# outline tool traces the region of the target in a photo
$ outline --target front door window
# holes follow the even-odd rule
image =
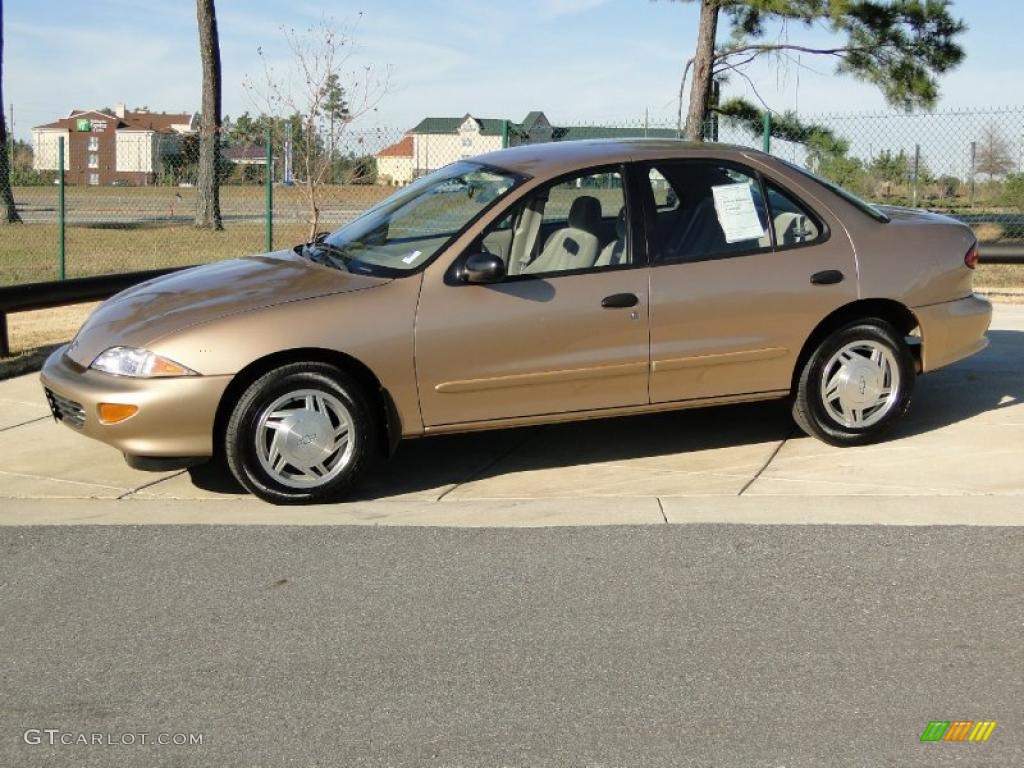
[[[587,172],[557,181],[531,195],[482,237],[484,247],[505,260],[508,278],[549,277],[598,269],[632,265],[633,258],[628,235],[627,214],[622,172],[617,168]]]

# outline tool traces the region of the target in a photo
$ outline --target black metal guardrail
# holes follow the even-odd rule
[[[1024,264],[1024,245],[1005,244],[980,245],[980,263],[985,264]]]
[[[6,357],[10,355],[7,315],[12,312],[36,310],[106,299],[125,289],[159,276],[172,273],[189,267],[170,268],[142,271],[0,287],[0,357]],[[1024,246],[995,244],[982,246],[980,260],[984,264],[1024,264]]]
[[[125,289],[146,281],[188,267],[178,267],[71,279],[0,287],[0,357],[10,356],[7,314],[14,312],[36,310],[106,299]]]

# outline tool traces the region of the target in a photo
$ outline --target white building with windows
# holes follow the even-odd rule
[[[429,117],[422,120],[403,137],[402,141],[387,147],[376,155],[378,166],[378,182],[382,184],[403,185],[418,177],[456,161],[509,146],[590,138],[663,137],[675,137],[677,132],[640,127],[634,128],[610,128],[599,126],[555,127],[542,111],[532,111],[520,122],[505,119],[479,118],[467,113],[462,117]]]

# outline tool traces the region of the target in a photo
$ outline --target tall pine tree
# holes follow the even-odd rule
[[[764,55],[804,54],[834,59],[837,72],[878,86],[889,103],[902,107],[927,107],[934,104],[938,96],[938,76],[956,67],[965,57],[958,40],[967,27],[950,13],[951,0],[675,0],[700,4],[700,22],[695,55],[688,61],[680,91],[680,124],[682,120],[682,99],[687,77],[692,69],[693,79],[685,125],[686,138],[700,141],[709,111],[714,78],[732,73],[743,75],[743,69]],[[834,44],[825,46],[794,41],[800,27],[807,30],[824,27],[837,39]],[[733,32],[726,43],[719,44],[717,35],[723,13]],[[788,34],[782,38],[768,35],[770,25],[786,23]]]

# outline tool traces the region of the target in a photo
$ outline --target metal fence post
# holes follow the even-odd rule
[[[61,135],[58,139],[58,271],[58,280],[65,280],[65,173],[64,169],[65,145],[65,138]]]
[[[273,251],[273,176],[272,153],[272,131],[268,127],[265,132],[265,246],[267,252]]]
[[[973,210],[975,204],[976,182],[976,166],[977,142],[972,141],[970,145],[970,206]]]
[[[763,113],[763,152],[767,153],[771,153],[771,134],[772,120],[771,113],[767,111]]]
[[[502,119],[502,132],[501,134],[502,148],[507,148],[509,145],[509,127],[507,119]]]
[[[918,206],[919,192],[920,166],[921,152],[919,144],[915,144],[915,149],[913,171],[912,207],[916,208]]]

